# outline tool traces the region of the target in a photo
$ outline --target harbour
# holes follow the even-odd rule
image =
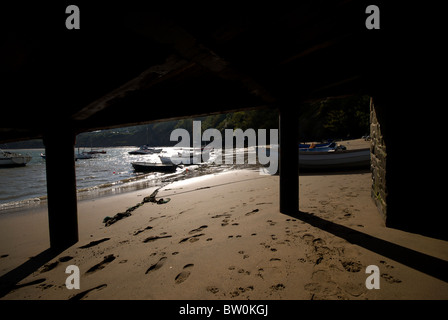
[[[78,201],[90,199],[138,190],[161,185],[167,181],[177,180],[235,168],[234,164],[214,164],[215,157],[209,157],[208,161],[189,166],[180,165],[168,172],[140,172],[134,169],[131,163],[147,163],[162,164],[158,153],[148,154],[128,154],[136,149],[133,145],[124,147],[116,147],[102,148],[106,153],[96,154],[87,159],[79,159],[75,162],[77,195]],[[25,166],[10,168],[0,168],[0,179],[2,183],[0,187],[0,214],[7,214],[46,205],[47,195],[46,173],[45,160],[41,155],[46,149],[19,149],[13,151],[22,154],[27,154],[32,157],[31,161]],[[163,147],[163,154],[169,157],[178,153],[180,148],[172,147]],[[236,148],[237,153],[242,151]],[[248,152],[256,152],[252,150]]]

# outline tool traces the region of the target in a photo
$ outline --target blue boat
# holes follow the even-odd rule
[[[338,148],[337,144],[334,142],[329,142],[331,143],[313,144],[299,144],[299,151],[302,152],[326,152],[330,151],[335,150]]]

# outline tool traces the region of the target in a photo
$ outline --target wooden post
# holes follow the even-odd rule
[[[298,165],[298,119],[296,110],[284,108],[280,108],[279,117],[279,154],[280,196],[280,212],[287,214],[297,214],[299,209],[299,187],[298,176],[299,172]]]
[[[45,135],[43,139],[45,146],[48,207],[48,213],[50,240],[50,247],[56,249],[61,249],[69,247],[78,241],[77,201],[75,164],[74,153],[75,135],[68,130],[61,129],[49,132]]]

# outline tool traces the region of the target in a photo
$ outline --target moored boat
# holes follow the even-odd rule
[[[105,150],[101,150],[92,148],[90,151],[87,151],[83,153],[90,154],[106,154],[106,151]]]
[[[164,163],[160,163],[140,162],[132,162],[131,164],[136,172],[173,172],[175,171],[177,166],[171,163],[172,164]]]
[[[92,154],[88,154],[88,153],[83,152],[81,153],[77,153],[75,156],[75,160],[84,159],[89,159],[93,158]]]
[[[139,147],[139,149],[133,151],[127,152],[131,155],[142,155],[149,154],[160,153],[162,150],[162,148],[156,148],[150,147],[147,145],[143,145]]]
[[[0,167],[11,167],[24,166],[29,162],[31,161],[32,157],[29,155],[24,155],[17,153],[0,150]]]
[[[363,168],[368,168],[370,165],[370,148],[363,148],[365,149],[345,150],[334,150],[319,152],[320,151],[313,152],[303,151],[299,151],[299,168],[306,169],[330,169]]]
[[[299,144],[299,152],[323,152],[339,150],[346,150],[346,146],[340,145],[335,142],[329,142],[331,143],[314,144],[316,143],[306,144]]]
[[[167,164],[177,164],[175,165],[182,164],[186,165],[193,164],[197,164],[201,162],[201,152],[187,151],[183,150],[185,151],[178,152],[175,154],[170,155],[166,154],[159,155],[159,157],[162,163]]]
[[[323,143],[317,144],[313,143],[307,144],[299,144],[299,150],[304,150],[320,148],[334,148],[337,146],[335,142],[331,142],[327,143]]]

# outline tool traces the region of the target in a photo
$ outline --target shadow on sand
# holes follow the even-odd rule
[[[367,234],[336,223],[329,221],[306,212],[299,211],[287,215],[298,219],[322,230],[328,232],[349,242],[381,255],[382,255],[402,264],[448,283],[448,261],[428,255],[376,237]]]
[[[5,274],[0,277],[0,298],[12,291],[19,288],[40,283],[45,281],[47,279],[42,278],[18,285],[19,282],[34,272],[41,267],[64,251],[66,249],[53,249],[49,248],[38,254],[14,269]]]

